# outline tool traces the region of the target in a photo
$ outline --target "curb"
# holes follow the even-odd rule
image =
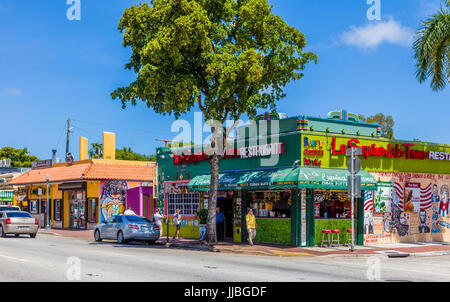
[[[53,232],[42,231],[38,231],[37,235],[38,234],[39,235],[44,234],[48,235],[61,236],[60,234]],[[72,236],[71,238],[73,238]]]

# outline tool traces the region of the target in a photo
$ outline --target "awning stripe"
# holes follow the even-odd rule
[[[347,189],[347,178],[350,174],[346,169],[336,169],[314,168],[302,167],[300,168],[282,168],[266,170],[241,171],[223,172],[219,173],[219,190],[234,190],[269,189],[304,188],[337,189]],[[210,183],[210,174],[195,176],[187,185],[190,190],[199,191],[209,191]],[[376,180],[366,171],[361,171],[357,174],[361,176],[362,190],[376,190],[377,186]]]

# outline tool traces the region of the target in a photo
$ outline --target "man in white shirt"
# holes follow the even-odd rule
[[[160,209],[158,207],[156,210],[156,214],[155,212],[154,217],[155,222],[160,228],[160,236],[161,238],[163,234],[162,225],[162,221],[163,217],[160,213]]]
[[[136,213],[130,208],[132,207],[128,207],[128,208],[124,213],[124,215],[136,215]]]

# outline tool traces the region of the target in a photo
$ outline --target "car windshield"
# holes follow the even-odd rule
[[[21,217],[32,218],[32,217],[29,213],[25,212],[7,212],[7,217]]]
[[[125,216],[128,221],[133,222],[149,222],[149,221],[145,219],[138,216]]]

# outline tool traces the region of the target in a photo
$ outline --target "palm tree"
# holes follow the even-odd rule
[[[431,87],[434,91],[438,91],[444,89],[450,80],[450,70],[449,66],[450,60],[450,0],[445,0],[439,12],[422,22],[417,34],[416,39],[413,46],[415,59],[417,60],[416,67],[416,76],[421,84],[428,78],[431,77]]]

